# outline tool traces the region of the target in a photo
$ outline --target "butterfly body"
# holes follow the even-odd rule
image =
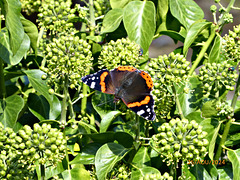
[[[152,96],[151,91],[153,87],[153,83],[150,76],[146,72],[142,71],[130,66],[120,66],[110,71],[106,69],[101,70],[93,74],[83,77],[81,80],[91,88],[108,94],[114,94],[115,98],[115,101],[121,99],[128,107],[139,115],[146,119],[151,120],[155,119],[155,114],[153,109],[154,101]]]

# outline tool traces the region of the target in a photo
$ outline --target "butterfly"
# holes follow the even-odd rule
[[[101,70],[93,74],[88,75],[83,77],[82,78],[83,83],[87,84],[91,88],[108,94],[112,94],[115,96],[115,100],[122,100],[127,106],[129,108],[140,116],[148,120],[154,120],[156,116],[154,110],[154,101],[153,97],[151,93],[153,86],[153,82],[149,74],[143,71],[137,69],[131,66],[120,66],[110,71],[106,69]]]

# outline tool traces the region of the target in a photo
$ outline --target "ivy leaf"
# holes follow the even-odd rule
[[[108,12],[105,16],[103,20],[103,25],[101,30],[101,34],[106,33],[112,32],[116,30],[119,26],[123,18],[123,9],[117,8],[115,9],[113,9]]]
[[[157,169],[153,167],[146,166],[146,167],[135,169],[136,168],[132,169],[131,180],[137,180],[142,179],[145,175],[149,174],[150,175],[152,174],[161,175],[161,174],[158,169]]]
[[[37,52],[37,46],[38,34],[38,30],[35,24],[30,21],[26,19],[22,16],[21,17],[21,21],[24,28],[25,33],[27,34],[30,39],[31,45],[31,46],[35,52],[36,54]]]
[[[158,0],[157,9],[156,15],[157,29],[156,34],[162,31],[166,31],[167,29],[167,13],[169,9],[169,4],[168,0]]]
[[[122,1],[116,0],[110,0],[110,4],[112,8],[112,9],[119,8],[123,8],[127,3],[131,1],[132,0],[120,0]]]
[[[212,132],[208,132],[210,131],[207,132],[211,134],[208,134],[208,140],[211,135],[212,137],[209,142],[209,156],[211,160],[213,160],[214,154],[214,152],[216,141],[218,134],[221,124],[221,122],[216,125],[217,122],[215,121],[214,125],[215,127],[213,131]]]
[[[108,128],[111,124],[111,123],[117,116],[122,114],[122,112],[115,110],[117,111],[111,111],[104,116],[101,121],[100,128],[100,133],[105,132],[106,132]]]
[[[41,76],[45,73],[39,70],[25,70],[24,72],[27,76],[34,89],[43,95],[47,100],[50,106],[49,118],[52,119],[56,119],[61,113],[61,104],[57,97],[54,95],[50,95],[48,92],[49,87],[46,85],[46,81],[42,80],[41,77]]]
[[[130,150],[123,147],[122,145],[114,143],[107,143],[100,147],[97,152],[96,155],[95,159],[96,173],[99,180],[105,180],[107,176],[108,173],[113,169],[114,165],[124,157]]]
[[[187,32],[186,38],[185,38],[183,50],[183,54],[186,54],[189,48],[195,40],[200,33],[209,26],[212,24],[209,22],[197,22],[190,26],[190,27]]]
[[[90,175],[89,171],[85,170],[87,169],[81,168],[74,168],[72,169],[63,171],[62,174],[64,180],[77,180],[75,179],[80,180],[90,180]]]
[[[0,1],[0,6],[3,11],[3,13],[5,17],[6,18],[5,23],[10,35],[10,40],[9,42],[12,53],[15,55],[19,49],[20,47],[21,49],[22,42],[25,37],[24,36],[24,30],[22,24],[20,20],[21,4],[19,0],[3,0],[5,1]]]
[[[139,168],[144,168],[142,167],[150,166],[150,164],[151,160],[149,155],[148,152],[148,148],[144,147],[143,145],[138,151],[134,157],[132,162],[134,165],[135,166]]]
[[[217,116],[218,110],[217,112],[215,105],[216,107],[216,101],[214,100],[210,100],[212,101],[208,101],[203,104],[202,109],[202,116],[206,118],[209,118]]]
[[[6,127],[14,128],[15,125],[17,121],[18,116],[20,112],[24,106],[24,99],[17,95],[12,95],[3,100],[4,99],[0,99],[0,122]]]
[[[232,180],[233,178],[233,174],[232,167],[230,165],[226,165],[225,163],[225,165],[220,167],[217,169],[219,177],[219,180]]]
[[[229,150],[228,153],[228,157],[232,164],[233,174],[233,180],[239,180],[240,178],[240,167],[239,169],[240,165],[240,149],[236,149],[238,150]]]
[[[144,54],[147,52],[149,47],[151,43],[156,29],[155,12],[155,7],[152,1],[132,1],[125,6],[123,16],[123,20],[124,26],[127,32],[129,39],[136,42],[136,43],[140,45],[143,50]]]
[[[200,7],[192,0],[169,0],[171,14],[187,29],[195,22],[204,18],[204,13]]]
[[[218,36],[216,36],[214,40],[214,43],[209,54],[209,63],[218,63],[220,55],[222,48],[222,42],[220,37]]]

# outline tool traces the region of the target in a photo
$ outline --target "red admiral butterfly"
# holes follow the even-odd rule
[[[133,67],[129,66],[120,66],[110,71],[106,69],[101,70],[93,74],[88,75],[83,77],[81,80],[91,88],[108,94],[115,94],[115,100],[121,99],[127,106],[129,108],[140,116],[148,120],[154,120],[155,116],[154,107],[153,109],[154,101],[152,96],[150,93],[153,87],[153,83],[151,78],[149,74],[143,71],[141,71]]]

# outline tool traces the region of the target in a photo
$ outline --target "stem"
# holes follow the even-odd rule
[[[95,19],[94,12],[95,14],[94,9],[93,0],[89,0],[89,5],[90,21],[90,36],[94,36],[95,32],[94,34],[95,30],[94,32],[95,24]],[[81,114],[84,116],[86,114],[87,100],[87,90],[88,86],[84,84],[83,85],[83,97],[81,103]],[[93,41],[89,41],[90,45],[92,42]]]
[[[68,152],[68,148],[66,143],[65,148],[66,160],[67,162],[68,170],[70,170],[69,159]],[[66,131],[65,133],[66,129],[63,130],[64,139],[67,141],[66,135]]]
[[[41,176],[41,180],[45,180],[45,168],[43,164],[40,165]]]
[[[217,26],[213,27],[212,26],[211,34],[208,39],[203,46],[198,56],[194,62],[194,63],[191,68],[189,72],[190,77],[191,76],[197,67],[204,55],[207,50],[208,49],[216,34],[216,32]]]
[[[238,97],[238,95],[240,88],[240,76],[238,76],[238,78],[235,92],[234,93],[233,100],[232,98],[231,106],[233,109],[234,111]]]
[[[63,123],[66,123],[67,107],[68,109],[67,105],[68,106],[67,102],[68,96],[68,79],[66,75],[65,80],[63,92],[62,108],[61,116],[61,120],[59,120]]]
[[[181,106],[178,95],[177,94],[176,89],[174,85],[172,85],[173,95],[174,93],[177,108],[180,116],[182,120],[184,118]]]
[[[6,95],[6,90],[4,77],[3,68],[3,61],[0,57],[0,97],[1,99],[5,99]]]
[[[140,125],[139,116],[138,115],[134,115],[136,116],[136,127],[137,125],[136,133],[135,142],[139,142],[140,134]]]
[[[222,151],[222,147],[223,147],[227,138],[228,132],[229,134],[230,127],[232,123],[232,119],[229,119],[225,126],[224,131],[222,135],[222,137],[219,144],[216,154],[214,159],[216,160],[220,160],[219,159],[221,156]]]

